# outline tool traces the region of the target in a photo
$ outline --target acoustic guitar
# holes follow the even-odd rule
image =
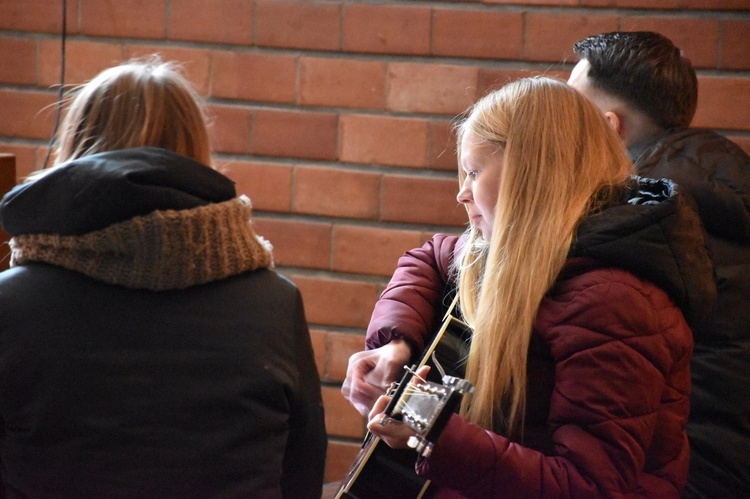
[[[457,301],[456,297],[446,312],[441,327],[421,356],[418,363],[407,368],[403,378],[392,386],[388,393],[392,399],[385,411],[386,416],[401,421],[416,433],[409,441],[410,449],[392,449],[378,437],[368,433],[354,462],[336,494],[335,499],[418,499],[427,497],[430,481],[416,475],[415,464],[418,455],[427,457],[452,413],[458,409],[463,395],[473,390],[470,384],[462,378],[471,332],[469,326],[452,314]],[[431,365],[430,373],[425,380],[416,376],[416,370],[423,365]]]

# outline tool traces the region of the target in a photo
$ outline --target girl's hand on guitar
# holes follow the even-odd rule
[[[401,422],[388,419],[385,415],[384,410],[391,401],[391,397],[386,396],[379,397],[370,413],[367,428],[371,433],[380,438],[390,447],[395,449],[408,448],[408,439],[416,433],[407,426]],[[386,424],[382,423],[386,420]]]
[[[411,358],[411,350],[408,344],[400,339],[396,339],[380,348],[358,352],[352,355],[349,360],[346,377],[341,389],[342,393],[361,414],[367,416],[377,399],[386,392],[390,384],[401,379],[404,366],[408,364]]]
[[[388,396],[380,396],[377,400],[369,414],[369,420],[367,426],[368,431],[380,438],[390,447],[395,449],[408,448],[408,439],[415,434],[414,430],[401,422],[393,420],[387,417],[384,412],[392,398]],[[412,383],[417,382],[417,377],[426,378],[430,368],[429,366],[422,366],[417,370],[416,377],[412,379]]]

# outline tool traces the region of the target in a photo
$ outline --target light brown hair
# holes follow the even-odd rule
[[[211,154],[205,114],[202,101],[192,86],[180,73],[175,64],[161,61],[157,56],[146,59],[130,61],[103,71],[90,81],[76,89],[73,93],[58,135],[55,165],[98,152],[141,146],[159,147],[173,151],[207,165],[211,166]]]
[[[474,331],[467,367],[467,378],[477,389],[462,410],[469,420],[495,431],[511,432],[521,427],[525,410],[527,355],[534,321],[543,298],[554,283],[564,264],[580,221],[609,200],[630,175],[632,166],[621,141],[595,106],[565,83],[544,77],[524,79],[511,83],[481,99],[469,111],[467,119],[458,126],[459,159],[461,139],[468,130],[503,150],[503,162],[491,240],[488,244],[478,229],[468,229],[469,242],[457,259],[459,291],[462,312]],[[466,173],[459,167],[459,179],[462,184]]]

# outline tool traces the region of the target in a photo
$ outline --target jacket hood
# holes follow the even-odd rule
[[[12,236],[24,234],[45,234],[78,235],[105,228],[110,225],[158,210],[183,210],[229,200],[236,196],[234,182],[207,166],[167,150],[153,147],[143,147],[104,152],[71,161],[53,169],[41,178],[15,187],[0,200],[0,225]]]
[[[687,320],[692,323],[703,318],[713,305],[716,293],[713,269],[707,248],[705,234],[699,217],[673,182],[665,179],[656,180],[634,177],[628,190],[624,194],[625,202],[588,217],[580,225],[570,256],[589,257],[611,266],[623,268],[637,276],[655,284],[666,292],[683,312]]]
[[[639,176],[654,178],[668,178],[678,184],[681,190],[689,195],[695,203],[704,225],[709,234],[743,244],[750,244],[750,158],[738,145],[714,131],[702,129],[679,129],[668,131],[652,143],[634,145],[629,150]]]

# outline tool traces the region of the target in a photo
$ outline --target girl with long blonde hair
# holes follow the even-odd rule
[[[414,323],[414,316],[424,316],[424,304],[411,290],[441,289],[444,280],[456,284],[461,313],[473,330],[465,377],[474,387],[474,394],[464,399],[460,413],[452,416],[430,455],[417,461],[417,473],[430,480],[436,497],[590,497],[634,495],[677,497],[685,481],[688,451],[684,425],[688,415],[689,361],[693,341],[685,317],[695,318],[709,306],[715,292],[704,238],[696,215],[671,182],[631,177],[631,165],[621,142],[596,107],[572,88],[551,78],[537,77],[511,83],[478,101],[457,128],[460,189],[456,199],[466,207],[471,226],[462,238],[439,235],[418,250],[407,253],[377,306],[368,332],[368,350],[352,356],[347,380],[350,399],[361,390],[378,363],[405,363],[424,346],[427,336],[397,325]],[[372,407],[368,429],[393,447],[405,447],[412,430],[383,416],[389,397],[382,396]]]
[[[571,87],[550,80],[528,79],[517,83],[479,102],[458,129],[460,163],[465,138],[470,134],[496,150],[495,154],[502,164],[491,239],[474,226],[469,229],[469,241],[459,263],[459,286],[462,310],[474,332],[466,376],[477,388],[467,414],[471,420],[490,428],[497,417],[502,427],[515,428],[523,411],[526,381],[526,355],[534,321],[541,300],[557,278],[569,252],[579,221],[615,195],[615,186],[622,185],[629,176],[631,164],[619,139],[609,128],[601,113],[582,99]],[[458,200],[470,205],[461,199],[472,180],[463,168],[458,172],[463,186]],[[580,123],[587,123],[587,134],[580,134]],[[508,401],[508,407],[500,411],[502,399]]]

